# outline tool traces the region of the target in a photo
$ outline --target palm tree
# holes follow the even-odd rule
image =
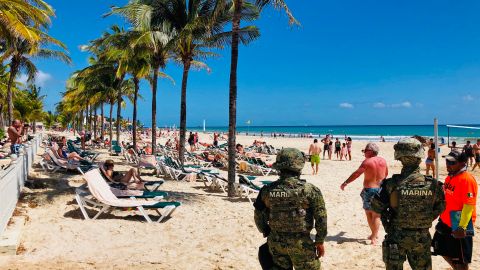
[[[170,31],[173,35],[171,42],[171,49],[175,55],[175,59],[183,66],[183,70],[181,90],[180,115],[180,139],[179,158],[183,165],[184,159],[186,124],[186,94],[189,71],[191,67],[204,68],[208,69],[206,65],[198,60],[204,59],[209,56],[214,56],[215,54],[205,51],[206,48],[221,44],[213,42],[218,36],[222,36],[222,32],[225,24],[229,23],[231,14],[223,1],[205,0],[196,1],[178,0],[164,0],[157,1],[152,12],[155,16],[155,20],[166,25],[170,25],[172,29]]]
[[[155,9],[158,2],[149,0],[130,0],[126,6],[122,7],[114,7],[110,14],[117,14],[126,18],[134,27],[134,31],[138,38],[131,44],[134,46],[140,46],[148,48],[151,53],[149,57],[149,61],[151,68],[151,73],[149,81],[151,85],[152,93],[152,152],[156,153],[156,110],[156,101],[159,73],[160,69],[164,69],[169,58],[169,49],[172,39],[172,29],[168,22],[159,20],[155,15]]]
[[[10,123],[13,119],[13,109],[12,88],[15,79],[19,71],[25,71],[29,81],[33,80],[37,72],[36,65],[32,62],[32,58],[55,58],[63,61],[67,63],[71,63],[71,59],[63,52],[41,47],[41,46],[53,45],[57,45],[65,50],[66,48],[64,44],[58,41],[43,33],[42,40],[42,44],[31,44],[26,40],[16,38],[4,54],[9,56],[11,58],[9,66],[9,79],[7,87],[8,119]]]
[[[243,30],[240,26],[243,11],[245,6],[251,5],[251,3],[241,0],[233,0],[233,13],[232,24],[231,47],[231,62],[229,88],[229,124],[228,147],[228,196],[233,197],[235,194],[235,162],[236,152],[235,148],[236,142],[236,112],[237,90],[237,77],[238,55],[239,43],[242,39]],[[276,8],[284,9],[289,19],[289,24],[299,24],[293,16],[286,3],[282,0],[256,0],[255,4],[260,8],[262,8],[271,3]]]
[[[18,38],[23,39],[31,43],[39,43],[42,39],[43,34],[40,29],[48,27],[51,22],[50,17],[55,15],[52,7],[42,0],[0,0],[0,36],[5,40],[12,40]]]
[[[117,75],[121,76],[123,74],[131,74],[134,86],[134,94],[132,102],[133,104],[133,122],[132,126],[133,138],[133,145],[136,150],[137,142],[137,103],[139,95],[140,83],[140,79],[149,79],[152,72],[152,69],[150,64],[151,52],[150,48],[142,44],[137,44],[134,46],[122,44],[120,43],[118,47],[110,43],[114,40],[125,40],[130,44],[135,44],[139,37],[139,32],[133,31],[128,32],[118,31],[103,42],[109,45],[106,54],[108,60],[118,61],[118,66]],[[158,72],[158,76],[171,79],[169,76],[162,72]]]

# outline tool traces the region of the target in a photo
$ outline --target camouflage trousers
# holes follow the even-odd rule
[[[321,265],[316,256],[316,250],[314,242],[311,239],[309,234],[288,234],[284,233],[280,234],[273,232],[268,237],[268,241],[269,249],[276,267],[272,268],[272,270],[281,269],[291,269],[292,265],[296,270],[321,270]]]
[[[383,261],[385,262],[387,270],[402,270],[404,262],[407,258],[412,270],[432,270],[431,256],[431,252],[430,248],[431,244],[431,237],[428,229],[422,229],[420,230],[397,230],[387,234],[383,243],[382,244]]]

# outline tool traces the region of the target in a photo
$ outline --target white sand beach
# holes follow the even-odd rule
[[[129,212],[115,211],[111,214],[104,214],[97,220],[84,220],[74,197],[74,188],[84,183],[79,174],[59,172],[53,174],[44,172],[36,164],[31,176],[40,188],[26,189],[18,204],[16,214],[26,216],[28,220],[22,233],[20,253],[15,256],[0,256],[0,269],[241,269],[260,269],[257,257],[257,248],[266,241],[254,226],[253,207],[247,199],[230,199],[222,192],[210,192],[202,182],[168,181],[160,188],[170,193],[172,199],[183,203],[168,220],[159,224],[147,224],[140,215]],[[306,164],[302,177],[320,188],[324,196],[328,213],[328,232],[325,257],[321,258],[323,269],[384,269],[380,245],[369,245],[367,239],[369,231],[359,195],[362,187],[362,179],[358,179],[341,192],[340,185],[360,164],[363,159],[361,150],[367,142],[353,141],[353,161],[321,160],[319,176],[312,176],[310,165]],[[263,138],[267,143],[279,147],[296,147],[307,152],[311,139],[301,138]],[[378,143],[381,149],[379,154],[388,161],[390,175],[400,171],[401,164],[393,159],[393,143]],[[480,269],[480,241],[477,235],[474,239],[474,253],[471,269]],[[433,269],[450,269],[441,257],[433,257]],[[116,170],[125,170],[128,166],[122,157],[113,157],[117,165]],[[239,136],[236,141],[248,146],[258,137]],[[440,179],[444,179],[446,172],[445,165],[441,160]],[[96,160],[103,161],[110,157],[103,149],[103,153]],[[201,134],[201,141],[210,141],[209,135]],[[480,169],[473,173],[479,181]],[[442,154],[448,154],[447,147],[442,147]],[[146,179],[155,180],[156,176],[148,175]],[[276,180],[275,175],[262,178]],[[381,228],[381,238],[385,235]]]

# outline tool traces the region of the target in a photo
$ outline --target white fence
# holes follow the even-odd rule
[[[41,134],[37,134],[32,140],[22,145],[18,158],[12,161],[11,165],[6,170],[0,171],[0,235],[3,233],[14,211],[22,188],[26,180],[27,180],[28,172],[31,168],[36,154],[42,140]]]

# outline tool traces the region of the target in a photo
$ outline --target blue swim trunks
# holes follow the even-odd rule
[[[371,210],[371,206],[370,202],[373,196],[379,192],[380,188],[364,188],[361,193],[360,195],[362,199],[363,203],[363,208],[366,210]]]

